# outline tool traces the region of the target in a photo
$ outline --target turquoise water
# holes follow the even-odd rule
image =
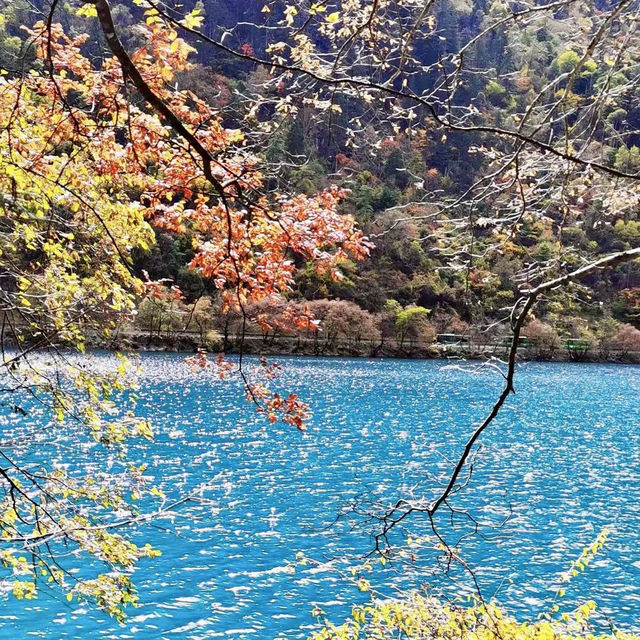
[[[162,557],[143,561],[135,576],[142,600],[123,627],[95,611],[67,602],[56,593],[44,593],[37,601],[19,602],[1,595],[0,638],[230,638],[245,639],[304,638],[315,623],[310,610],[317,604],[337,621],[349,613],[351,604],[366,597],[340,576],[344,557],[371,551],[370,526],[348,508],[375,500],[390,501],[407,494],[435,496],[438,475],[446,472],[471,428],[488,410],[502,381],[494,372],[468,373],[438,361],[283,358],[284,371],[278,385],[312,402],[311,426],[304,435],[285,425],[268,425],[249,407],[239,386],[206,373],[193,374],[178,355],[150,354],[142,356],[141,409],[151,417],[158,433],[153,443],[130,447],[130,458],[148,463],[148,472],[171,498],[195,491],[206,500],[135,534],[162,549]],[[621,626],[640,628],[640,368],[631,366],[531,363],[519,368],[516,394],[484,439],[470,484],[456,501],[484,524],[482,537],[473,535],[460,546],[465,559],[474,569],[485,596],[494,595],[512,611],[531,618],[549,606],[559,575],[605,525],[613,530],[607,546],[587,572],[573,582],[565,597],[567,607],[592,597],[599,603],[602,626],[610,616]],[[426,553],[401,574],[392,566],[381,567],[371,579],[405,589],[421,585],[448,593],[456,592]],[[94,447],[76,447],[71,454],[42,442],[41,455],[54,461],[72,460],[76,468],[93,468],[99,455]],[[469,531],[469,521],[439,522],[451,542]],[[290,569],[300,550],[319,563]],[[428,531],[427,523],[416,516],[407,524],[414,534]],[[507,515],[512,516],[500,530],[492,527]]]

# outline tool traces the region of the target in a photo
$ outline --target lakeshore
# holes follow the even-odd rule
[[[113,350],[126,348],[136,351],[159,351],[192,353],[203,349],[212,353],[244,354],[278,356],[307,356],[330,357],[419,359],[466,359],[470,360],[505,359],[510,345],[508,340],[489,341],[469,340],[451,344],[413,342],[401,344],[394,340],[335,340],[331,342],[313,337],[267,336],[248,334],[244,338],[236,337],[208,340],[198,332],[184,331],[162,334],[128,330],[117,334],[107,344],[102,340],[91,340],[91,347]],[[518,347],[518,358],[524,361],[640,364],[640,352],[617,349],[604,350],[596,346],[577,349],[569,348],[565,344],[554,350],[538,348],[534,342]]]

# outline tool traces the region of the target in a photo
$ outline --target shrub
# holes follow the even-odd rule
[[[522,335],[532,340],[535,344],[535,349],[538,356],[546,358],[551,357],[560,346],[561,342],[558,334],[552,326],[537,319],[533,319],[522,329]]]
[[[404,346],[405,339],[409,339],[412,345],[418,342],[430,344],[435,339],[436,333],[432,324],[428,321],[428,317],[430,310],[420,306],[410,306],[397,313],[395,322],[397,338],[400,346]]]
[[[412,594],[404,599],[373,602],[371,606],[354,607],[351,620],[340,626],[327,625],[323,630],[311,636],[310,640],[393,640],[400,638],[407,640],[519,640],[581,640],[587,637],[593,640],[640,640],[639,636],[616,631],[609,635],[599,635],[587,634],[588,620],[596,607],[595,603],[588,601],[570,613],[563,614],[563,621],[550,620],[550,616],[532,623],[521,622],[510,616],[493,604],[480,604],[466,608],[443,604],[435,598]]]
[[[334,347],[345,341],[352,342],[357,346],[364,340],[378,342],[380,335],[374,316],[354,303],[341,300],[317,300],[309,303],[308,308],[313,317],[319,321],[318,339],[324,339],[327,346]]]
[[[595,333],[597,337],[601,355],[606,358],[610,354],[611,350],[617,348],[617,335],[620,328],[620,323],[608,315],[602,319],[597,325]]]
[[[508,106],[510,98],[506,88],[497,82],[492,80],[485,86],[485,94],[487,98],[494,106],[504,108]]]
[[[572,610],[560,611],[565,589],[575,577],[585,570],[603,547],[610,532],[604,528],[592,543],[584,548],[580,554],[563,574],[561,584],[549,608],[538,615],[535,622],[518,621],[495,604],[487,602],[479,596],[470,596],[469,607],[445,603],[432,596],[425,596],[415,590],[392,599],[383,599],[376,597],[370,581],[360,576],[355,584],[361,592],[369,592],[372,596],[370,604],[353,607],[351,616],[342,626],[336,626],[325,620],[322,630],[312,635],[308,640],[590,640],[640,640],[640,636],[616,631],[608,635],[597,636],[591,632],[590,618],[597,606],[593,601],[587,601]],[[318,608],[314,614],[319,617],[324,614]]]
[[[617,348],[625,353],[634,352],[640,352],[640,331],[630,324],[623,324],[617,332],[615,339],[615,344]]]
[[[559,73],[563,74],[572,72],[580,61],[580,56],[576,52],[572,50],[568,50],[563,53],[557,58],[556,62],[557,68]]]

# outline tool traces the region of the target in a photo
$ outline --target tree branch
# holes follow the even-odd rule
[[[507,370],[504,388],[486,418],[475,430],[467,442],[452,471],[446,486],[438,498],[425,507],[417,506],[403,499],[399,500],[381,520],[384,522],[382,531],[376,534],[376,549],[393,528],[413,512],[427,513],[431,518],[455,491],[457,481],[479,438],[496,418],[509,395],[514,392],[514,383],[519,337],[525,322],[538,297],[543,294],[604,268],[609,268],[640,257],[640,247],[613,254],[579,268],[565,275],[545,282],[532,289],[523,291],[523,295],[512,309],[511,325],[513,338],[509,353]]]
[[[93,3],[96,9],[103,34],[111,51],[118,60],[121,66],[124,78],[129,78],[140,93],[155,111],[159,113],[169,124],[174,131],[187,141],[187,142],[202,159],[204,176],[214,187],[223,201],[227,198],[224,186],[212,173],[212,156],[200,141],[184,124],[181,120],[151,88],[144,79],[126,51],[116,32],[110,7],[108,0],[94,0]]]

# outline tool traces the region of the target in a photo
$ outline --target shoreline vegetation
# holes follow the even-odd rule
[[[176,352],[191,353],[203,350],[213,353],[240,353],[255,355],[378,358],[424,359],[456,358],[474,360],[494,358],[503,359],[507,356],[510,343],[508,338],[497,340],[479,340],[464,336],[438,335],[433,342],[414,341],[403,344],[394,339],[376,340],[364,338],[327,341],[323,336],[265,336],[247,333],[243,339],[239,336],[202,335],[196,331],[181,331],[162,333],[128,329],[118,332],[111,340],[95,339],[90,341],[91,347],[111,350],[128,349],[144,352]],[[607,348],[570,339],[550,348],[524,338],[518,350],[520,360],[529,361],[640,364],[640,352],[615,348]]]
[[[392,299],[387,300],[381,312],[371,312],[350,301],[337,299],[291,300],[276,296],[245,306],[244,313],[224,308],[218,300],[203,295],[190,305],[180,295],[143,298],[135,315],[118,325],[108,337],[97,333],[90,345],[99,348],[193,352],[198,351],[276,355],[417,358],[507,359],[513,338],[505,321],[474,323],[449,309],[423,307],[418,305],[402,305]],[[640,363],[640,330],[631,323],[604,313],[601,318],[587,320],[568,317],[554,323],[534,316],[523,326],[518,339],[518,355],[521,360]],[[292,323],[294,317],[304,321]]]

